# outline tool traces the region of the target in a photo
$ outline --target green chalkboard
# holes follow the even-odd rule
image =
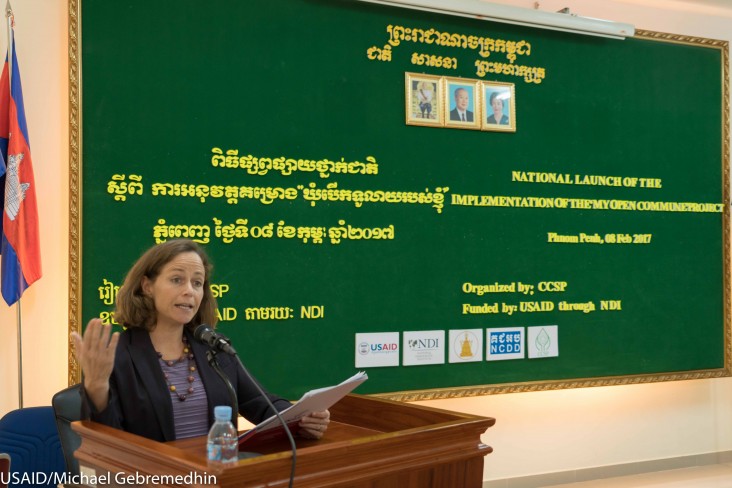
[[[95,315],[111,321],[114,295],[128,268],[151,244],[185,236],[204,244],[214,263],[213,281],[220,311],[219,331],[231,337],[248,368],[271,390],[295,399],[308,389],[334,383],[361,368],[371,377],[358,391],[405,399],[721,376],[730,374],[728,301],[728,45],[723,42],[646,32],[623,41],[543,30],[345,0],[143,1],[72,0],[71,58],[72,106],[71,328],[78,329]],[[450,119],[459,87],[465,87],[473,122]],[[489,123],[493,91],[501,92],[506,124]],[[430,110],[422,114],[418,91],[429,87]]]

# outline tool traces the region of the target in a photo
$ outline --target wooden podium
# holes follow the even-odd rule
[[[495,423],[495,419],[476,416],[351,394],[346,396],[331,408],[331,425],[322,440],[314,441],[296,437],[297,457],[294,487],[299,488],[327,487],[350,488],[478,488],[482,487],[483,457],[493,449],[482,443],[479,436]],[[101,476],[108,473],[109,486],[140,486],[251,487],[287,487],[291,468],[291,450],[287,439],[259,441],[255,436],[239,449],[260,454],[223,469],[207,465],[205,436],[164,443],[157,442],[89,421],[73,423],[73,428],[83,440],[76,454],[85,476]]]

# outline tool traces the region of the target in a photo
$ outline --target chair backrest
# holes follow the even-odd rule
[[[10,482],[10,456],[6,453],[0,453],[0,488],[6,488]]]
[[[71,427],[71,422],[80,420],[81,408],[80,385],[77,384],[60,391],[53,396],[52,403],[55,415],[57,428],[66,465],[66,470],[73,475],[79,475],[79,467],[78,460],[74,457],[74,453],[80,445],[81,441],[79,436]]]
[[[11,411],[0,419],[0,452],[8,453],[11,459],[10,472],[17,475],[20,483],[13,483],[12,486],[37,486],[32,482],[38,479],[39,473],[43,473],[52,481],[55,474],[61,475],[65,470],[65,465],[53,410],[51,406],[23,408]]]

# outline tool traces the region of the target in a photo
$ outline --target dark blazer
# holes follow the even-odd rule
[[[487,117],[487,123],[492,124],[508,125],[508,116],[506,115],[502,115],[500,121],[501,122],[496,122],[495,115],[496,114],[493,114]]]
[[[451,110],[450,115],[450,120],[457,121],[461,121],[460,116],[458,111],[456,107],[455,109]],[[473,112],[468,110],[465,111],[466,118],[466,122],[473,122]]]
[[[110,380],[109,404],[100,413],[88,398],[82,385],[82,419],[88,419],[161,442],[175,440],[175,433],[172,400],[155,351],[147,331],[136,328],[129,328],[120,336],[116,352],[114,368]],[[272,411],[234,358],[221,352],[217,357],[219,365],[236,390],[240,413],[251,422],[258,423],[272,415]],[[213,408],[218,405],[231,405],[231,400],[225,384],[209,364],[206,356],[207,346],[193,339],[192,334],[186,328],[185,333],[191,346],[202,382],[207,393],[209,427],[213,422]],[[292,405],[286,400],[267,394],[279,412]]]

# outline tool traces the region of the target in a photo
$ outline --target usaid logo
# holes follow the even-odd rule
[[[355,364],[356,368],[390,366],[398,366],[400,353],[399,338],[399,332],[387,332],[383,333],[357,333],[355,336]]]
[[[379,353],[386,353],[398,351],[398,344],[394,343],[375,343],[361,342],[358,347],[358,352],[362,355],[366,355],[372,353],[378,354]]]

